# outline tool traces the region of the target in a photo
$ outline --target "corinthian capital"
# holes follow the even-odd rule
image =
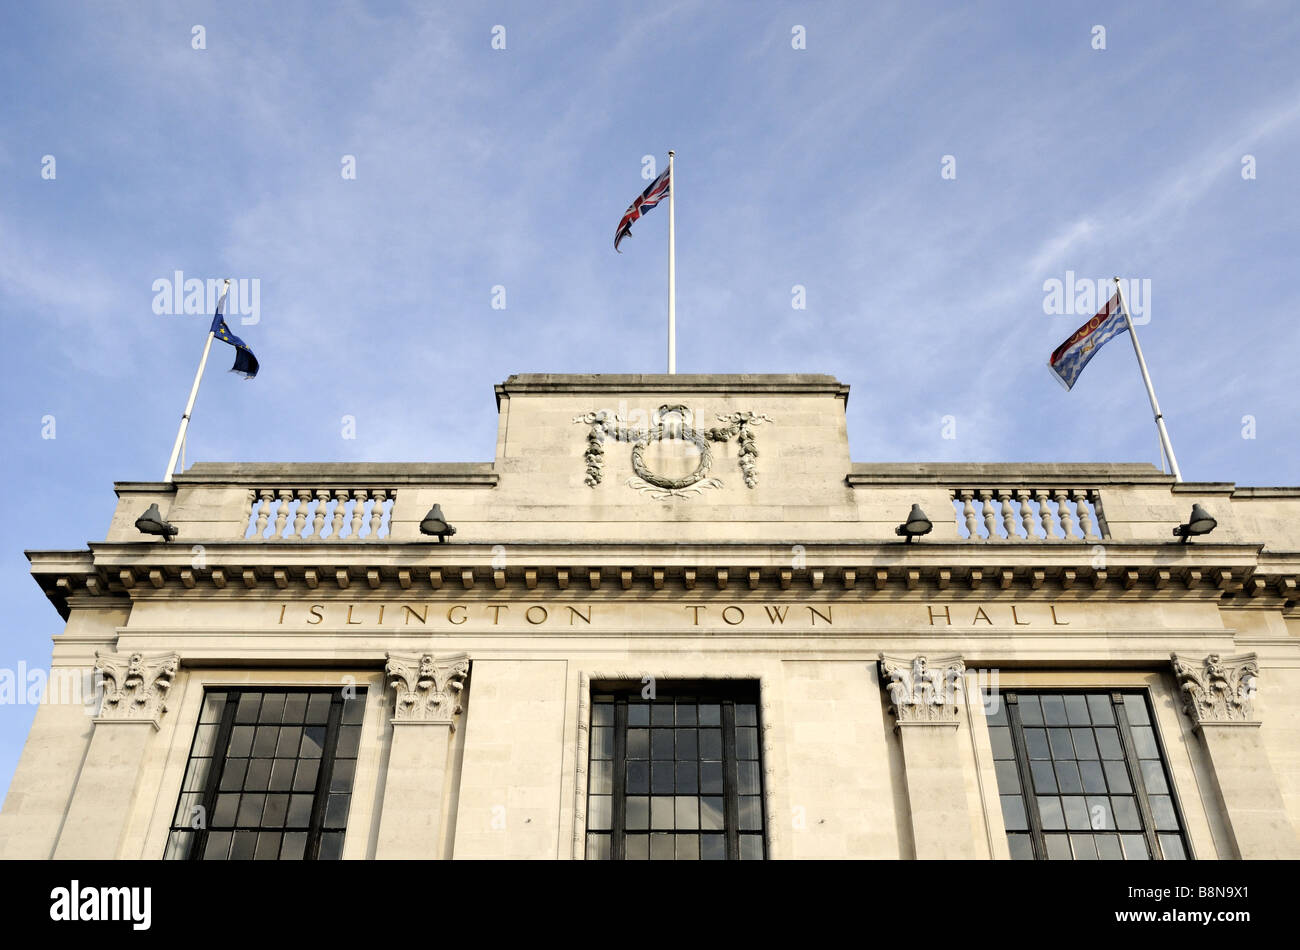
[[[459,695],[469,671],[468,655],[462,654],[436,659],[432,654],[410,655],[388,653],[386,671],[396,695],[394,722],[422,722],[451,724],[454,730],[454,717],[461,712]]]
[[[1233,722],[1254,722],[1252,707],[1259,670],[1256,653],[1250,653],[1226,658],[1212,653],[1199,662],[1175,654],[1171,655],[1173,670],[1183,694],[1185,712],[1198,724]]]
[[[923,724],[933,725],[958,724],[958,700],[961,693],[965,667],[962,658],[955,654],[931,657],[920,655],[909,658],[880,654],[881,676],[889,693],[892,708],[898,725]]]
[[[142,653],[120,654],[102,654],[96,650],[95,668],[102,673],[104,697],[100,713],[100,719],[114,720],[157,721],[167,710],[165,699],[179,665],[179,655],[174,653],[145,657]]]

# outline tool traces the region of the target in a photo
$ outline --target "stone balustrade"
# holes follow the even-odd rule
[[[357,488],[351,489],[327,487],[311,488],[263,487],[249,490],[247,512],[242,537],[248,540],[314,540],[337,541],[374,540],[388,537],[392,508],[397,492],[392,489]]]
[[[995,488],[964,488],[950,490],[959,533],[965,539],[971,541],[1044,542],[1075,542],[1100,541],[1110,537],[1102,509],[1100,492],[1095,489],[1069,488],[1025,488],[1008,486]]]

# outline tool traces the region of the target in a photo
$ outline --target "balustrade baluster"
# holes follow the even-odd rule
[[[1011,503],[1011,493],[1005,489],[999,489],[996,493],[997,500],[1001,508],[1004,527],[1008,541],[1018,539],[1015,516]]]
[[[1053,515],[1049,503],[1049,497],[1046,490],[1039,489],[1032,492],[1039,505],[1039,516],[1045,535],[1045,540],[1057,540],[1053,527]]]
[[[254,537],[260,540],[264,537],[269,518],[271,506],[274,500],[274,492],[269,489],[262,489],[259,494],[259,504],[255,528]]]
[[[978,495],[983,505],[983,515],[988,537],[991,541],[999,537],[997,529],[997,515],[993,501],[992,492],[988,490],[979,490]]]
[[[978,519],[972,501],[974,493],[970,490],[960,490],[958,496],[964,503],[963,511],[966,525],[969,533],[969,540],[979,540]]]
[[[330,496],[328,490],[316,490],[317,505],[314,514],[312,536],[317,540],[321,539],[327,514],[327,508]]]
[[[347,490],[335,490],[334,494],[336,501],[336,505],[332,518],[331,541],[336,541],[340,539],[345,518],[346,508],[349,496]]]
[[[1032,507],[1030,503],[1030,493],[1024,489],[1017,489],[1014,494],[1020,506],[1020,515],[1025,534],[1025,539],[1030,541],[1035,540],[1037,536],[1034,527],[1034,516]]]
[[[372,539],[377,539],[383,518],[383,506],[388,494],[385,490],[376,490],[372,494],[374,500],[371,511],[369,537]]]
[[[276,514],[275,529],[273,537],[278,539],[283,537],[286,523],[288,519],[289,508],[293,498],[293,492],[288,489],[283,489],[278,492],[279,502]]]
[[[365,504],[369,493],[363,489],[353,490],[354,505],[352,513],[349,540],[357,540],[363,524]]]
[[[299,504],[294,518],[293,539],[302,540],[303,532],[307,522],[308,512],[312,496],[310,490],[300,489],[297,494]]]
[[[1088,505],[1087,490],[1075,490],[1070,491],[1071,497],[1075,500],[1080,529],[1085,540],[1098,540],[1099,538],[1094,528]]]
[[[1071,541],[1083,540],[1081,536],[1075,528],[1074,521],[1069,506],[1069,493],[1064,489],[1058,489],[1053,493],[1058,507],[1058,515],[1066,540]]]

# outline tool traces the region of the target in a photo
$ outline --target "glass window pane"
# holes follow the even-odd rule
[[[336,756],[347,758],[357,757],[359,750],[361,727],[356,725],[347,725],[339,728],[336,750]]]
[[[629,761],[626,765],[625,793],[639,795],[649,794],[650,789],[650,780],[649,763],[644,761]]]
[[[1144,695],[1139,694],[1124,694],[1123,699],[1124,705],[1130,726],[1146,725],[1150,722]]]
[[[625,857],[629,860],[647,860],[649,856],[649,836],[645,834],[627,835],[625,841]]]
[[[255,860],[278,860],[281,838],[281,834],[277,832],[263,832],[258,835],[255,856]]]
[[[684,760],[693,760],[698,758],[698,746],[696,730],[692,728],[678,728],[676,732],[676,758]]]
[[[1067,720],[1071,726],[1089,726],[1091,721],[1086,696],[1079,694],[1069,694],[1064,697]]]
[[[597,794],[610,794],[613,790],[613,763],[609,761],[595,761],[590,764],[589,792]]]
[[[735,706],[736,724],[739,727],[746,727],[757,726],[757,707],[753,704],[746,704],[742,703]]]
[[[205,694],[200,716],[200,723],[211,724],[217,724],[221,721],[226,703],[227,694],[223,691],[209,692]]]
[[[1097,860],[1097,849],[1091,834],[1071,834],[1070,839],[1075,860]]]
[[[308,696],[304,693],[292,693],[287,696],[284,709],[283,722],[287,724],[301,724],[305,718]]]
[[[755,834],[742,834],[739,839],[739,860],[763,860],[763,840],[761,835]]]
[[[1117,828],[1123,831],[1130,830],[1140,830],[1142,826],[1138,809],[1134,798],[1126,796],[1111,796],[1111,803]]]
[[[236,824],[243,827],[256,826],[260,823],[263,808],[266,796],[259,794],[246,794],[242,796],[237,814]]]
[[[1088,694],[1087,699],[1089,709],[1093,723],[1099,725],[1108,725],[1115,722],[1110,697],[1105,694]]]
[[[1163,856],[1167,860],[1185,860],[1187,856],[1180,836],[1176,834],[1160,834],[1158,838]]]
[[[716,704],[702,703],[699,707],[699,721],[701,726],[719,726],[721,723],[721,716],[720,705]]]
[[[1026,728],[1024,732],[1024,738],[1030,759],[1045,759],[1050,758],[1051,754],[1048,744],[1046,730],[1037,728],[1031,729]]]
[[[1066,728],[1054,728],[1048,730],[1051,752],[1053,757],[1057,759],[1071,759],[1076,758],[1070,736],[1070,730]]]
[[[1152,758],[1158,758],[1159,754],[1153,729],[1147,725],[1140,727],[1134,727],[1131,731],[1134,743],[1138,756],[1143,759]]]
[[[1031,836],[1027,834],[1008,834],[1008,842],[1011,860],[1033,860],[1034,856],[1032,840]]]
[[[608,795],[591,795],[589,799],[587,825],[588,829],[595,830],[609,830],[612,826],[612,798]]]
[[[725,860],[726,856],[725,836],[718,834],[700,835],[700,852],[702,860]]]
[[[663,833],[651,833],[650,838],[650,860],[675,860],[675,835]]]
[[[289,798],[288,794],[270,794],[265,796],[265,803],[260,826],[267,828],[276,828],[283,827],[287,816]]]
[[[291,794],[286,822],[287,826],[295,828],[305,827],[309,824],[314,796],[309,794]]]
[[[1104,765],[1109,791],[1113,794],[1132,794],[1132,787],[1127,768],[1123,761],[1105,761]]]
[[[1079,763],[1080,770],[1083,783],[1083,790],[1088,793],[1106,793],[1107,785],[1104,775],[1102,762],[1093,761],[1085,761]]]
[[[223,791],[236,791],[241,788],[249,761],[245,759],[235,759],[227,762],[220,779],[218,788]]]
[[[264,760],[252,764],[257,767],[270,765],[270,776],[269,789],[273,791],[287,791],[291,790],[295,766],[295,759],[277,759],[272,763],[268,763]]]
[[[1017,697],[1021,723],[1026,726],[1038,726],[1043,725],[1043,714],[1038,696],[1021,694]]]
[[[1149,802],[1156,830],[1161,831],[1177,831],[1179,827],[1171,797],[1167,795],[1150,795]]]
[[[219,728],[215,723],[211,725],[201,725],[197,728],[194,741],[192,745],[191,755],[195,757],[210,756],[214,753],[214,747]]]
[[[306,832],[289,832],[282,837],[280,856],[280,860],[301,860],[304,856],[307,836]]]
[[[299,760],[294,780],[293,790],[300,792],[309,792],[314,790],[316,786],[319,767],[319,760]]]
[[[319,860],[337,860],[341,859],[344,836],[343,832],[325,832],[321,834],[318,857]]]
[[[1066,821],[1066,827],[1072,830],[1086,830],[1092,827],[1090,817],[1085,798],[1081,796],[1063,796],[1062,800]]]
[[[239,794],[219,794],[216,799],[216,803],[212,817],[212,825],[220,827],[229,827],[234,824],[237,811],[239,798]]]
[[[592,727],[601,726],[608,727],[614,725],[613,705],[609,703],[597,703],[592,708]],[[608,847],[608,839],[606,838],[606,842],[605,847]]]
[[[1078,766],[1074,761],[1055,762],[1055,769],[1061,793],[1079,793],[1083,791],[1083,785]],[[1041,763],[1045,766],[1049,763]]]
[[[1099,758],[1098,749],[1094,740],[1092,728],[1073,728],[1070,730],[1077,759],[1090,759],[1094,760]]]
[[[1114,835],[1103,834],[1094,836],[1100,859],[1105,860],[1122,860],[1124,856],[1118,836]]]
[[[1109,799],[1104,796],[1089,796],[1086,800],[1088,811],[1090,826],[1094,831],[1111,831],[1116,830],[1116,824],[1111,808]]]
[[[1007,760],[1014,759],[1014,749],[1010,735],[1010,729],[1006,727],[996,726],[989,729],[990,739],[994,758]]]
[[[1043,707],[1044,723],[1049,726],[1062,726],[1069,725],[1065,710],[1064,696],[1052,694],[1039,696]]]
[[[342,793],[336,793],[328,795],[323,823],[324,827],[337,829],[345,827],[350,805],[350,794]]]
[[[722,797],[705,796],[700,798],[700,809],[701,829],[708,831],[724,831],[724,801]]]
[[[1007,726],[1009,722],[1006,711],[1006,705],[1001,694],[993,691],[985,691],[982,696],[983,706],[986,721],[989,726]]]
[[[674,730],[665,728],[657,728],[651,731],[651,759],[670,760],[674,758]],[[655,708],[665,708],[661,706]]]
[[[666,725],[670,726],[674,724],[674,709],[671,701],[655,703],[651,705],[651,725]]]
[[[586,857],[592,860],[610,860],[610,834],[588,834]]]
[[[700,856],[699,849],[699,836],[692,834],[677,834],[675,838],[676,844],[676,860],[698,860]]]
[[[226,753],[230,757],[247,757],[251,751],[255,727],[249,726],[235,726],[232,730]]]
[[[754,760],[759,757],[758,746],[758,729],[753,727],[736,728],[736,757],[741,760]]]
[[[232,835],[231,831],[211,831],[208,836],[202,860],[226,860],[228,856]]]
[[[651,804],[650,811],[651,818],[650,823],[651,829],[672,829],[674,825],[674,798],[670,796],[653,796],[650,800]]]
[[[1169,791],[1163,767],[1159,760],[1145,760],[1140,763],[1142,777],[1148,794],[1165,794]]]
[[[1064,815],[1059,797],[1051,796],[1037,796],[1036,799],[1039,811],[1042,827],[1047,830],[1061,830],[1066,827]]]
[[[630,796],[625,799],[625,827],[630,830],[644,830],[649,828],[650,814],[649,796]]]
[[[761,800],[760,796],[740,796],[738,800],[739,811],[738,816],[738,826],[740,831],[761,831],[763,826]]]
[[[238,724],[244,724],[255,723],[257,719],[257,714],[261,701],[261,693],[242,693],[238,702],[234,722]]]
[[[276,744],[274,754],[278,757],[288,757],[295,756],[300,745],[302,728],[298,726],[282,726],[279,730],[279,734]]]
[[[1058,786],[1053,765],[1050,761],[1044,760],[1030,762],[1033,783],[1035,792],[1042,794],[1050,794],[1058,791]],[[1009,763],[1014,767],[1015,763]]]
[[[684,703],[679,701],[676,706],[676,722],[680,725],[689,725],[694,726],[697,722],[697,713],[696,706],[692,703]]]
[[[614,752],[614,728],[600,726],[591,728],[591,757],[599,759],[612,759]]]
[[[1100,751],[1101,759],[1122,759],[1124,755],[1123,748],[1116,729],[1110,728],[1100,728],[1095,730],[1096,741]]]
[[[279,724],[282,719],[286,696],[282,693],[269,693],[264,694],[257,722],[265,724],[271,723]]]
[[[1018,795],[1000,795],[1005,828],[1009,831],[1017,831],[1029,828],[1022,797]]]
[[[1149,860],[1149,854],[1144,836],[1140,834],[1126,834],[1120,836],[1125,860]]]
[[[680,830],[694,830],[699,828],[699,816],[698,799],[693,796],[676,796],[675,801],[675,827]]]
[[[700,792],[706,794],[723,794],[723,773],[722,764],[717,762],[705,762],[700,764]]]
[[[759,771],[759,763],[755,761],[737,762],[737,793],[741,795],[757,795],[761,793],[761,787]]]
[[[637,728],[628,730],[627,737],[626,755],[628,759],[648,759],[650,748],[649,741],[649,729]]]
[[[698,777],[698,766],[692,762],[678,762],[676,766],[676,785],[675,790],[680,793],[696,794],[699,790]]]
[[[649,705],[645,703],[630,703],[627,708],[628,722],[628,726],[649,726]]]
[[[1073,855],[1068,836],[1063,834],[1050,834],[1045,836],[1045,843],[1048,860],[1073,860]]]
[[[333,766],[330,783],[330,791],[351,791],[356,764],[355,760],[336,759]]]
[[[700,755],[702,760],[718,760],[722,758],[722,733],[720,729],[712,728],[699,729]]]
[[[675,763],[671,761],[657,761],[652,763],[651,770],[651,794],[671,794],[675,789],[674,775],[675,771]]]
[[[304,728],[299,753],[300,758],[318,758],[322,756],[326,732],[326,726],[308,726]]]
[[[327,723],[331,699],[331,693],[313,693],[309,696],[305,718],[305,723],[316,725]]]
[[[254,859],[258,834],[254,831],[241,830],[234,832],[229,856],[230,860],[250,860]]]

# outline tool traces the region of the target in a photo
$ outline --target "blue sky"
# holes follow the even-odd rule
[[[225,373],[233,353],[215,348],[188,442],[189,460],[491,460],[497,428],[491,386],[514,372],[663,372],[667,209],[650,212],[616,256],[611,243],[620,214],[642,187],[642,157],[676,149],[679,372],[827,372],[850,384],[849,432],[855,461],[1156,461],[1156,435],[1128,340],[1106,346],[1068,394],[1048,374],[1045,358],[1082,320],[1044,312],[1045,280],[1118,274],[1151,282],[1150,317],[1141,338],[1186,479],[1296,485],[1300,424],[1294,402],[1300,220],[1300,15],[1292,4],[678,2],[660,3],[308,4],[5,4],[0,18],[0,297],[7,356],[0,382],[8,515],[0,583],[7,610],[0,669],[46,666],[61,622],[28,575],[23,549],[79,547],[103,535],[114,503],[112,482],[161,476],[209,318],[154,313],[154,281],[173,276],[259,280],[259,323],[232,326],[257,352],[263,371],[250,383]],[[7,787],[35,708],[0,705],[0,787]],[[792,307],[793,286],[806,288],[806,310]],[[505,50],[491,48],[495,25],[505,26]],[[956,178],[941,178],[944,155],[955,159]],[[343,416],[355,417],[356,438],[343,439]],[[355,156],[356,179],[341,175],[345,155]],[[194,25],[204,26],[205,49],[192,49]],[[1243,439],[1243,416],[1254,417],[1256,439]],[[505,310],[491,307],[495,286],[505,287]]]

